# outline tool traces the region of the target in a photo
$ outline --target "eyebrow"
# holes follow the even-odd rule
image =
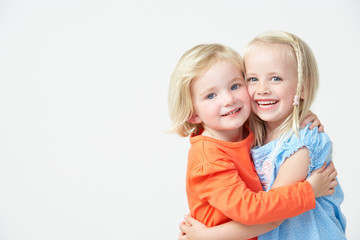
[[[205,90],[202,92],[201,92],[200,96],[202,97],[206,95],[210,92],[214,91],[215,89],[215,87],[210,87],[212,88],[209,88]]]
[[[266,74],[268,75],[285,75],[283,73],[274,71],[272,72]],[[253,76],[258,76],[259,74],[251,72],[250,73],[246,73],[246,77]]]
[[[271,75],[282,75],[284,74],[278,71],[277,72],[275,71],[273,72],[268,73]]]
[[[236,77],[234,78],[229,82],[234,82],[238,80],[242,81],[243,79],[244,81],[244,77],[238,78],[240,77]]]
[[[217,87],[211,87],[207,89],[203,91],[202,91],[200,95],[201,97],[209,93],[210,92],[214,91],[216,88]],[[242,78],[236,77],[234,78],[228,82],[231,83],[238,81],[242,81],[245,82],[245,78]]]

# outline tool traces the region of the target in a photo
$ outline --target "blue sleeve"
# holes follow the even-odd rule
[[[309,125],[304,128],[301,132],[300,138],[303,138],[303,141],[309,152],[310,156],[310,162],[309,169],[307,177],[311,174],[312,171],[317,169],[321,167],[326,161],[327,165],[332,159],[332,143],[328,135],[325,132],[319,133],[317,127],[312,130],[307,129]]]
[[[308,149],[310,157],[310,163],[308,172],[307,177],[309,177],[312,171],[321,167],[325,162],[329,163],[331,161],[332,151],[332,144],[329,137],[326,133],[319,133],[317,128],[310,130],[309,127],[310,124],[300,130],[298,138],[295,134],[282,144],[280,153],[278,155],[275,163],[279,168],[285,161],[288,158],[296,152],[301,148],[305,147]]]

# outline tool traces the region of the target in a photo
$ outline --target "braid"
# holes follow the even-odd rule
[[[298,80],[296,94],[299,98],[301,95],[302,87],[304,79],[303,66],[303,53],[301,47],[301,46],[297,37],[291,34],[290,34],[292,41],[291,45],[294,51],[296,58],[297,62],[297,66]],[[298,135],[299,125],[300,107],[301,101],[299,104],[294,106],[293,115],[292,114],[293,121],[292,128],[294,132]]]

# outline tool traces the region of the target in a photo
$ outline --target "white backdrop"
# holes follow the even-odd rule
[[[334,159],[346,197],[342,208],[348,219],[347,235],[349,239],[360,239],[360,220],[358,180],[360,166],[358,153],[360,85],[359,65],[360,47],[360,2],[355,0],[321,1],[304,0],[298,3],[291,1],[218,1],[200,0],[196,1],[138,0],[119,1],[99,0],[72,0],[54,1],[0,0],[0,240],[113,239],[177,239],[178,225],[188,211],[184,183],[189,140],[163,133],[170,125],[167,107],[167,91],[170,74],[181,55],[196,44],[218,42],[228,45],[241,53],[247,42],[260,33],[273,29],[289,31],[299,36],[311,46],[317,58],[320,70],[321,84],[313,110],[320,118],[334,143]]]

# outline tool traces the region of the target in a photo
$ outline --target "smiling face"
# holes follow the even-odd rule
[[[192,82],[191,87],[191,95],[195,112],[193,116],[188,120],[192,123],[200,123],[203,125],[204,129],[203,135],[211,136],[222,140],[231,141],[237,141],[242,139],[236,139],[240,132],[242,133],[242,126],[248,118],[251,110],[250,101],[249,97],[243,76],[240,70],[230,63],[225,61],[219,61],[213,65],[205,72]]]
[[[297,86],[297,75],[296,60],[293,51],[290,46],[284,44],[264,43],[254,43],[253,45],[247,54],[245,60],[247,84],[252,106],[252,110],[260,119],[264,121],[268,133],[281,125],[284,121],[293,111],[293,101],[296,94]]]

